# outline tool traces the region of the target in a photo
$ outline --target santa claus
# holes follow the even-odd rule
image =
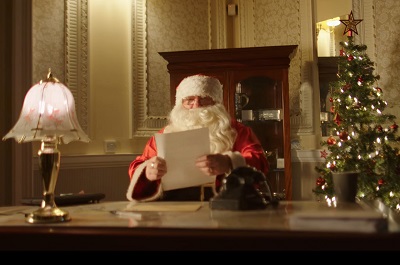
[[[196,166],[207,176],[216,176],[216,180],[210,188],[198,187],[192,187],[174,190],[162,191],[161,179],[167,173],[167,165],[164,159],[158,156],[155,137],[151,137],[144,148],[142,155],[136,157],[129,167],[130,184],[127,193],[127,200],[134,201],[171,200],[178,201],[208,200],[217,193],[220,187],[222,178],[236,168],[244,166],[250,166],[268,175],[269,165],[265,153],[258,139],[251,128],[231,118],[223,104],[223,87],[219,80],[215,77],[199,74],[184,78],[178,86],[176,92],[175,105],[170,113],[168,125],[160,130],[159,133],[169,133],[205,127],[209,127],[210,139],[210,154],[199,157],[195,162]]]

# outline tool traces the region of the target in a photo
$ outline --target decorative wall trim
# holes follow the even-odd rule
[[[315,132],[314,115],[315,106],[314,102],[319,102],[319,93],[315,93],[315,90],[319,90],[317,83],[317,54],[316,49],[309,48],[315,46],[315,22],[312,2],[308,0],[300,0],[300,23],[301,27],[300,32],[301,72],[300,101],[302,113],[301,117],[302,117],[301,125],[296,133],[301,134],[305,133],[312,134]],[[319,108],[317,108],[317,114],[319,118]]]
[[[355,41],[358,43],[362,43],[368,46],[368,55],[371,61],[375,62],[376,54],[375,31],[374,23],[375,19],[374,14],[374,0],[353,0],[353,12],[355,19],[363,19],[362,23],[357,26],[360,34],[355,34]]]
[[[254,0],[248,1],[250,0],[245,0],[247,1],[239,1],[238,5],[238,9],[241,10],[238,12],[239,22],[239,31],[237,32],[240,36],[240,41],[239,46],[242,47],[253,47],[255,42],[254,35],[255,28],[254,27],[255,20],[254,17]]]
[[[143,136],[144,137],[154,134],[154,131],[161,127],[165,122],[165,117],[154,117],[148,116],[147,83],[147,40],[146,33],[147,35],[146,22],[146,0],[134,0],[132,3],[132,30],[133,28],[131,45],[132,61],[132,93],[131,97],[132,101],[132,131],[130,135],[137,137]]]
[[[88,0],[65,0],[65,18],[66,22],[65,35],[65,67],[66,71],[65,76],[65,82],[67,86],[71,91],[75,99],[76,111],[79,122],[83,130],[90,136],[89,115],[89,62],[88,23]]]
[[[313,134],[315,131],[314,116],[314,102],[318,102],[319,93],[314,93],[318,88],[316,81],[316,69],[317,69],[315,49],[309,47],[314,47],[314,35],[315,31],[313,26],[315,22],[313,8],[313,0],[300,0],[300,19],[299,23],[300,27],[299,31],[300,37],[300,43],[297,52],[300,56],[301,60],[300,71],[301,81],[299,93],[300,99],[300,113],[296,116],[292,116],[290,121],[291,125],[291,131],[296,133],[297,135],[308,134]]]
[[[148,72],[147,41],[147,27],[146,23],[147,19],[146,0],[132,0],[132,41],[131,45],[132,59],[132,95],[131,93],[132,105],[131,115],[132,117],[132,132],[129,134],[133,137],[150,137],[161,128],[165,126],[167,122],[167,116],[150,116],[148,110],[148,89],[147,76]],[[211,12],[217,12],[216,19],[214,20],[209,19],[210,28],[209,33],[210,38],[209,47],[217,48],[226,48],[226,4],[224,0],[217,1],[209,1],[209,6],[210,10],[209,15],[211,18]],[[216,44],[212,42],[214,35]],[[217,47],[212,46],[217,44]]]
[[[150,137],[161,128],[166,125],[167,120],[167,116],[148,116],[148,102],[147,91],[148,87],[147,78],[147,37],[146,14],[146,0],[133,0],[132,3],[132,30],[133,28],[131,45],[132,61],[132,93],[131,97],[132,101],[132,127],[132,131],[130,135],[133,137]]]
[[[209,10],[210,8],[209,19],[210,43],[209,47],[212,49],[227,48],[227,39],[226,35],[227,31],[226,19],[227,15],[227,8],[225,0],[209,0]]]

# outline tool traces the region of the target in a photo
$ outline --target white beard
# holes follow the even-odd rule
[[[232,150],[233,145],[237,134],[234,128],[231,127],[231,119],[229,114],[221,103],[216,103],[215,105],[191,109],[187,109],[180,105],[176,105],[172,110],[169,117],[169,124],[164,131],[165,133],[183,131],[205,127],[209,127],[210,137],[210,151],[214,154]]]

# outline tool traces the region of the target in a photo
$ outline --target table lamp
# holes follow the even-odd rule
[[[60,163],[60,152],[57,148],[57,144],[67,144],[72,141],[78,141],[89,142],[90,140],[80,127],[75,110],[75,102],[72,94],[69,89],[56,78],[52,76],[51,68],[45,81],[42,80],[29,89],[25,97],[19,119],[12,129],[2,139],[14,138],[19,143],[35,141],[41,141],[41,147],[38,152],[39,164],[44,187],[43,198],[40,208],[26,215],[26,222],[31,223],[48,223],[67,222],[71,220],[68,212],[58,208],[55,202],[55,195],[54,193],[59,171]]]

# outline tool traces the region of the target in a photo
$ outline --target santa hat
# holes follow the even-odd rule
[[[190,96],[199,96],[204,97],[208,96],[212,98],[216,103],[222,103],[223,97],[223,86],[217,78],[200,74],[189,76],[181,81],[177,88],[176,95],[176,99],[175,104],[181,104],[183,98]]]

